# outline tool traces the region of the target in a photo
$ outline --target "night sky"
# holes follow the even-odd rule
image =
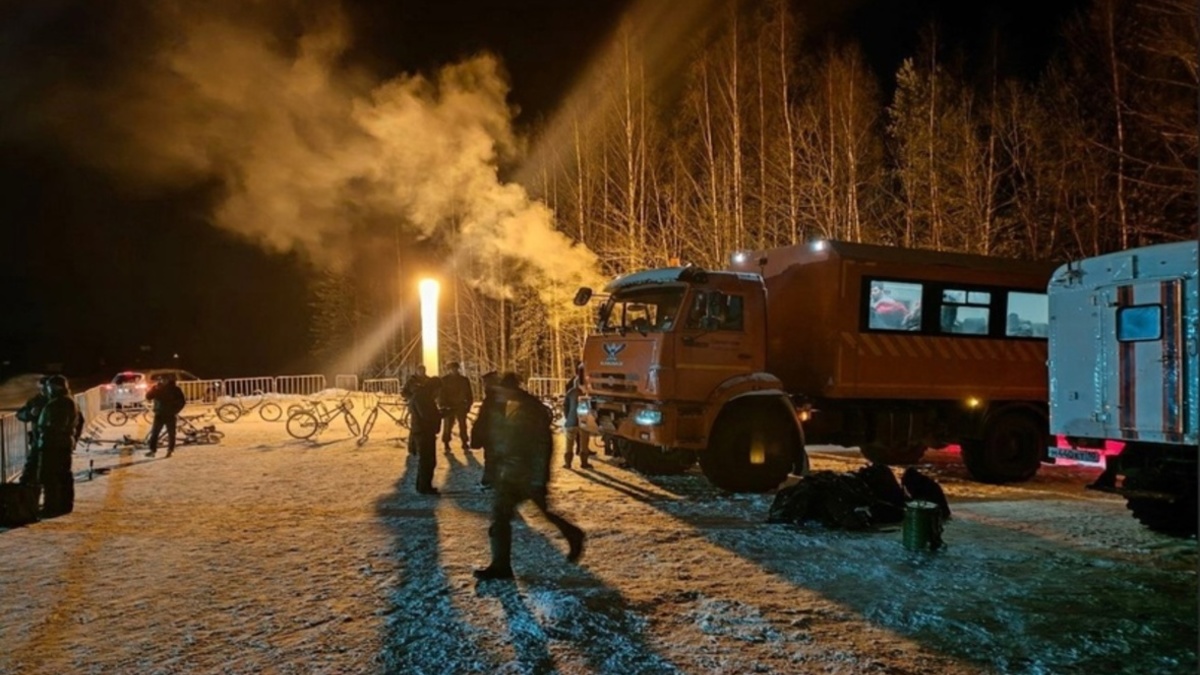
[[[73,376],[107,378],[121,368],[163,366],[173,362],[209,378],[307,370],[308,332],[307,268],[297,255],[269,252],[211,223],[213,206],[222,197],[223,185],[211,180],[146,187],[122,180],[64,148],[51,130],[67,128],[80,135],[106,133],[96,122],[96,102],[86,96],[66,99],[60,93],[83,86],[99,93],[115,80],[138,70],[164,37],[149,31],[144,3],[98,3],[87,0],[32,0],[0,4],[0,203],[4,213],[0,244],[0,288],[4,289],[0,323],[0,379],[15,373],[61,368]],[[546,119],[614,29],[627,0],[591,0],[573,3],[560,0],[457,0],[419,1],[354,0],[343,3],[353,37],[343,61],[380,79],[415,71],[426,72],[485,50],[499,55],[510,77],[518,130],[528,132]],[[915,49],[920,31],[935,17],[943,24],[945,40],[971,63],[985,60],[992,34],[999,34],[1005,70],[1032,78],[1052,51],[1061,20],[1081,2],[1056,0],[1035,4],[1002,1],[866,0],[856,3],[813,2],[809,25],[831,39],[858,39],[886,87],[900,60]],[[286,42],[295,26],[279,21],[277,39]]]

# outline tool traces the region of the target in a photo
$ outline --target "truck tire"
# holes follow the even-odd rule
[[[750,399],[731,402],[719,415],[710,434],[708,447],[701,452],[699,459],[702,470],[710,482],[719,488],[732,492],[760,493],[774,489],[787,478],[795,463],[798,453],[794,424],[775,401]]]
[[[1024,412],[1012,411],[1002,413],[986,423],[982,440],[963,440],[962,447],[963,461],[973,478],[981,482],[997,484],[1026,481],[1033,477],[1039,469],[1042,457],[1046,450],[1048,440],[1046,431],[1032,415]]]
[[[1124,488],[1175,495],[1174,500],[1139,497],[1127,497],[1127,506],[1135,519],[1150,530],[1173,536],[1189,537],[1197,535],[1198,527],[1196,468],[1194,464],[1183,465],[1171,462],[1156,462],[1153,451],[1130,443],[1121,455],[1122,459],[1130,458],[1133,464],[1140,461],[1151,465],[1143,464],[1140,470],[1131,470],[1124,480]]]

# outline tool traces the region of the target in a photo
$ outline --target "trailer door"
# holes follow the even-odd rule
[[[1107,288],[1102,292],[1106,306],[1101,313],[1101,343],[1108,347],[1101,361],[1107,362],[1109,378],[1098,378],[1097,385],[1103,387],[1104,408],[1112,412],[1102,420],[1109,437],[1158,442],[1179,442],[1183,438],[1185,418],[1183,388],[1186,381],[1184,370],[1182,304],[1183,280],[1177,279],[1136,281]]]

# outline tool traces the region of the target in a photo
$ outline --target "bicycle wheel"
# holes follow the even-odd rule
[[[373,409],[363,424],[361,434],[356,444],[361,447],[368,442],[370,433],[378,416],[378,409]]]
[[[122,409],[114,409],[109,412],[107,416],[107,422],[112,426],[123,426],[128,420],[128,415]]]
[[[306,411],[305,407],[299,404],[292,404],[288,406],[286,412],[288,417],[290,417],[297,413]]]
[[[344,415],[345,421],[348,428],[353,436],[359,436],[361,429],[357,420],[349,410],[345,410]]]
[[[142,421],[146,423],[153,423],[154,414],[153,409],[147,408],[142,411],[140,416]]]
[[[240,418],[243,412],[240,406],[234,403],[229,403],[219,406],[216,410],[217,417],[222,421],[228,423],[234,423]]]
[[[278,404],[268,402],[261,405],[259,409],[261,418],[266,421],[278,421],[282,416],[283,411]]]
[[[301,411],[288,418],[286,425],[286,429],[291,436],[298,439],[307,439],[313,436],[316,432],[319,426],[319,422],[315,416],[310,413]]]

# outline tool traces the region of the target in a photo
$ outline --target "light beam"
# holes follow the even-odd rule
[[[438,366],[439,362],[438,353],[438,313],[439,283],[433,279],[422,279],[419,284],[419,290],[421,309],[422,350],[423,362],[429,376],[435,376],[439,374]]]

